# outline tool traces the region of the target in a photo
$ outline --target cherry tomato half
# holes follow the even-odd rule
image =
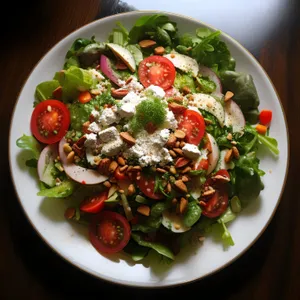
[[[169,89],[173,85],[175,78],[176,71],[174,66],[172,62],[168,59],[164,57],[155,55],[145,58],[139,65],[138,74],[140,80],[144,87],[147,87],[153,84],[154,85],[159,86],[165,90]]]
[[[269,125],[272,119],[272,111],[270,110],[262,110],[259,115],[259,118],[260,124],[267,126]]]
[[[227,193],[225,188],[223,186],[222,188],[216,189],[215,193],[209,198],[207,202],[203,202],[206,204],[204,205],[202,200],[202,206],[200,203],[202,210],[202,214],[206,216],[206,217],[213,218],[217,217],[224,213],[227,208],[228,204],[228,193]]]
[[[108,211],[104,211],[99,214],[95,215],[92,220],[89,227],[89,237],[92,244],[99,252],[108,254],[113,253],[119,252],[126,246],[129,241],[131,232],[129,223],[125,217],[115,212]]]
[[[179,129],[183,130],[186,134],[185,141],[191,144],[193,144],[198,145],[203,137],[205,132],[205,122],[203,117],[197,112],[196,111],[187,109],[188,110],[185,110],[179,121],[180,121],[178,128]]]
[[[70,114],[68,109],[65,104],[60,101],[56,100],[45,100],[37,105],[34,110],[31,117],[31,130],[36,139],[43,143],[48,144],[52,144],[57,142],[62,139],[65,135],[69,127],[70,123]]]
[[[137,184],[140,189],[144,195],[152,199],[159,200],[159,199],[163,199],[164,197],[162,194],[154,192],[155,184],[155,180],[154,176],[149,175],[149,176],[144,175],[146,174],[141,174],[140,178],[141,179],[137,180]]]
[[[106,191],[104,191],[97,196],[89,197],[83,200],[80,205],[80,210],[87,213],[98,213],[104,208],[105,202],[108,198],[108,192]]]
[[[120,167],[117,167],[114,173],[114,177],[118,180],[123,180],[128,179],[128,178],[125,173],[126,172],[121,172],[120,169]]]

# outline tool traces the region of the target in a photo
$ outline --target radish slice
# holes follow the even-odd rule
[[[59,155],[64,169],[66,174],[73,180],[77,182],[82,183],[89,185],[99,184],[99,183],[103,182],[109,178],[106,176],[101,175],[101,174],[94,170],[81,167],[67,161],[67,157],[63,149],[63,145],[67,142],[66,141],[64,137],[59,143]]]
[[[51,187],[55,186],[55,179],[52,175],[51,172],[54,167],[54,161],[55,159],[58,155],[57,148],[57,144],[50,144],[52,145],[47,145],[42,151],[39,158],[37,166],[38,175],[40,180],[46,184]]]
[[[209,164],[207,172],[207,174],[209,174],[216,168],[220,155],[220,151],[216,141],[212,135],[208,133],[207,132],[207,136],[209,140],[211,148],[211,152],[208,156],[208,160]]]
[[[110,80],[116,84],[116,85],[121,86],[119,82],[120,80],[119,76],[115,73],[111,66],[111,62],[110,62],[109,58],[104,55],[101,55],[100,60],[100,64],[101,70]]]
[[[216,84],[216,88],[212,95],[220,98],[223,96],[222,91],[222,86],[221,82],[219,78],[216,74],[215,72],[214,72],[209,68],[205,66],[200,65],[199,67],[199,71],[200,73],[203,77],[207,77]]]
[[[178,215],[174,212],[171,212],[167,210],[165,210],[162,214],[162,225],[173,232],[178,233],[186,232],[187,231],[191,229],[191,227],[186,227],[183,221],[183,217]]]
[[[232,126],[233,130],[233,132],[242,132],[245,126],[245,119],[243,113],[240,108],[238,104],[232,100],[228,100],[230,101],[225,102],[225,120],[224,124],[227,126]]]

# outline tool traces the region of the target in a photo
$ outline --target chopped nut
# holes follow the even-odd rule
[[[232,146],[233,145],[237,145],[237,142],[235,141],[231,141]]]
[[[175,222],[174,227],[177,231],[178,230],[182,227],[178,224],[176,223]]]
[[[125,191],[122,189],[117,190],[119,191],[119,193],[123,194]]]
[[[215,190],[214,189],[210,189],[208,190],[203,192],[202,196],[205,197],[213,195],[215,192]]]
[[[180,200],[180,206],[179,208],[180,214],[184,214],[187,208],[188,202],[185,198],[182,197]]]
[[[103,184],[105,187],[110,188],[111,187],[111,183],[109,181],[105,181]]]
[[[231,99],[234,95],[235,94],[230,91],[227,91],[225,95],[224,100],[225,102]]]
[[[181,148],[185,146],[185,142],[183,140],[182,142],[181,140],[180,145]]]
[[[81,160],[81,158],[79,156],[75,155],[74,157],[74,161],[75,163],[79,163]]]
[[[227,139],[231,141],[233,137],[231,133],[228,133],[227,138]]]
[[[183,175],[181,179],[183,182],[187,182],[191,179],[187,176],[185,175],[184,176]]]
[[[175,58],[175,54],[172,53],[170,56],[171,58]]]
[[[156,47],[154,50],[154,53],[157,55],[163,55],[165,52],[165,48],[161,46],[158,46],[160,47]]]
[[[176,180],[175,182],[175,186],[182,192],[187,193],[187,188],[185,184],[182,180]]]
[[[200,202],[199,200],[199,205],[203,207],[206,207],[207,205],[207,203],[201,200]]]
[[[204,236],[200,236],[198,240],[200,241],[198,242],[202,242],[206,239],[205,238]]]
[[[172,97],[172,99],[173,101],[181,103],[183,101],[183,97],[181,96],[176,96]]]
[[[177,157],[176,153],[172,150],[169,150],[169,154],[173,157]]]
[[[124,165],[126,166],[120,167],[119,171],[120,169],[120,172],[124,172],[128,169],[128,165]]]
[[[173,198],[171,202],[173,206],[177,205],[177,201],[178,202],[176,198]]]
[[[156,171],[160,173],[165,173],[168,172],[164,169],[160,168],[156,168]]]
[[[175,148],[173,149],[174,151],[175,152],[180,155],[183,155],[183,150],[179,148]]]
[[[168,147],[173,148],[175,146],[177,138],[176,138],[174,134],[170,134],[169,138],[166,144]]]
[[[175,175],[177,172],[176,173],[176,168],[173,166],[171,166],[169,171],[171,171],[169,172]]]
[[[132,184],[131,183],[128,187],[128,195],[130,196],[134,194],[135,192],[135,186]]]
[[[191,89],[187,86],[184,86],[182,89],[183,94],[185,94],[186,95],[191,93]]]
[[[223,183],[231,181],[230,180],[230,178],[226,176],[218,175],[214,175],[216,176],[212,177],[213,179]]]
[[[233,156],[237,159],[238,159],[240,155],[239,156],[239,152],[237,148],[238,147],[233,146],[232,148]]]
[[[191,171],[191,167],[187,166],[189,167],[184,168],[181,172],[183,174],[187,173]]]
[[[88,121],[84,123],[83,123],[82,127],[82,131],[87,134],[92,132],[88,129],[90,125],[90,122]]]
[[[118,166],[118,163],[116,161],[112,161],[109,166],[109,171],[110,173],[114,173],[114,172]]]
[[[184,131],[180,130],[176,130],[174,133],[175,137],[179,139],[184,139],[186,135],[186,133]]]
[[[132,171],[133,167],[134,166],[130,166],[127,168],[127,172],[128,172]]]
[[[143,40],[139,42],[140,47],[143,48],[149,48],[157,44],[156,43],[154,40]]]
[[[229,163],[231,161],[233,150],[231,149],[229,149],[226,154],[224,159],[226,163]]]
[[[127,132],[121,132],[120,135],[121,137],[124,141],[126,143],[130,146],[133,146],[136,142],[136,140]]]
[[[150,207],[146,205],[142,205],[138,207],[137,210],[139,213],[145,216],[149,216],[150,214]]]
[[[98,165],[98,169],[99,173],[105,175],[109,175],[109,168],[111,161],[109,158],[105,158],[101,159]],[[112,180],[109,181],[113,182]]]
[[[141,166],[135,166],[134,165],[133,170],[141,171],[142,170]]]
[[[133,79],[133,77],[130,77],[126,80],[125,85],[128,85]]]
[[[79,147],[76,142],[74,145],[73,143],[72,149],[79,157],[83,158],[84,154],[85,154],[85,150],[84,147]]]
[[[170,193],[172,189],[171,184],[172,183],[168,183],[166,188],[166,192],[169,193]]]
[[[69,163],[73,163],[74,161],[75,152],[73,151],[69,152],[69,154],[67,156],[67,162]]]
[[[65,153],[70,153],[72,150],[71,145],[70,147],[69,143],[65,143],[63,146],[63,149]]]
[[[124,166],[126,163],[124,158],[120,156],[119,156],[117,160],[119,165]]]
[[[175,143],[175,147],[178,148],[180,147],[180,141],[178,141]]]
[[[111,90],[111,93],[112,97],[120,99],[125,97],[129,92],[129,90],[125,89],[117,89],[115,90]]]

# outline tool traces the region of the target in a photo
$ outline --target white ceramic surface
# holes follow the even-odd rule
[[[55,72],[59,70],[63,64],[65,55],[73,41],[80,36],[88,38],[95,34],[97,41],[105,40],[117,21],[121,21],[127,28],[131,28],[136,19],[143,15],[152,13],[139,11],[116,15],[93,22],[74,32],[61,41],[44,56],[30,75],[19,96],[12,119],[9,146],[11,173],[20,202],[28,218],[35,229],[47,244],[65,259],[81,269],[97,277],[117,283],[134,286],[155,287],[176,285],[193,281],[204,277],[228,265],[242,254],[252,245],[265,229],[272,217],[278,204],[284,185],[288,163],[288,134],[283,110],[277,95],[267,75],[257,61],[237,42],[225,34],[221,38],[227,43],[233,56],[237,61],[237,70],[252,74],[261,100],[260,108],[268,108],[273,110],[273,119],[270,134],[278,140],[280,152],[279,160],[269,153],[260,151],[261,167],[267,174],[262,178],[266,188],[261,192],[261,196],[242,212],[237,219],[230,224],[229,228],[236,245],[224,250],[221,243],[211,238],[207,238],[202,246],[188,249],[179,255],[173,264],[167,265],[156,263],[149,265],[139,263],[135,264],[123,255],[108,258],[99,254],[88,241],[86,228],[80,225],[70,223],[65,221],[63,215],[66,204],[64,200],[52,199],[46,199],[36,196],[38,189],[36,180],[30,176],[28,169],[24,165],[24,159],[21,154],[21,150],[16,147],[16,141],[23,133],[30,134],[29,124],[31,115],[35,88],[38,83],[52,78]],[[193,32],[197,27],[206,26],[198,21],[183,16],[166,13],[171,19],[177,23],[181,32]]]

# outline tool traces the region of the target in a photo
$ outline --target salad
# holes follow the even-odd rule
[[[76,39],[66,54],[65,63],[52,79],[41,83],[36,88],[30,125],[32,136],[24,135],[17,140],[17,146],[31,152],[32,157],[25,162],[27,166],[37,170],[40,189],[38,196],[63,199],[71,204],[64,213],[66,220],[86,225],[91,243],[101,253],[107,254],[125,251],[136,261],[143,260],[152,250],[168,261],[174,260],[176,255],[193,240],[203,242],[206,234],[211,230],[217,229],[225,245],[235,245],[227,227],[228,223],[234,220],[247,204],[258,196],[264,187],[261,178],[265,173],[259,166],[259,160],[256,155],[258,147],[267,147],[274,156],[279,154],[276,140],[268,135],[273,111],[266,109],[259,111],[259,99],[252,75],[235,71],[235,62],[225,42],[220,39],[220,31],[212,31],[206,28],[198,28],[194,34],[189,33],[179,34],[177,24],[164,15],[156,14],[141,17],[129,31],[118,22],[106,42],[99,42],[93,37]]]

